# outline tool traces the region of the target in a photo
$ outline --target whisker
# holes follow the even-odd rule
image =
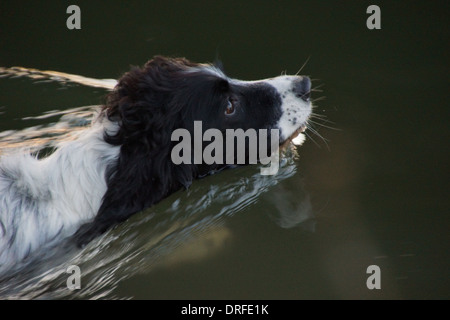
[[[297,72],[296,74],[295,72],[295,76],[298,76],[299,74],[303,69],[309,61],[311,57],[312,56],[309,56],[301,67]]]
[[[329,140],[328,140],[325,138],[316,130],[310,125],[307,124],[307,126],[308,130],[309,130],[314,134],[320,138],[322,139],[322,140],[325,144],[328,150],[331,151],[329,146],[328,143]]]
[[[321,148],[321,146],[309,135],[307,131],[305,131],[304,134],[312,141],[313,141],[314,144],[319,148]]]
[[[330,122],[332,122],[326,119],[327,117],[327,116],[323,114],[313,113],[309,116],[312,118],[316,118],[317,119],[326,121]]]
[[[311,114],[310,117],[310,119],[316,119],[326,123],[333,124],[334,124],[336,123],[327,119],[326,120],[326,116],[322,115]]]
[[[326,85],[323,83],[321,84],[320,84],[311,89],[312,90],[316,90],[323,87],[324,86]]]
[[[310,125],[309,127],[307,124],[307,128],[313,133],[319,137],[325,142],[329,141],[329,140],[325,138],[315,129]]]
[[[315,145],[321,148],[320,144],[312,137],[314,135],[320,138],[323,142],[328,150],[331,151],[329,144],[328,145],[329,140],[319,133],[318,129],[315,128],[315,126],[320,128],[321,127],[333,130],[341,131],[342,130],[330,125],[336,124],[335,123],[327,119],[326,120],[327,116],[322,114],[312,113],[306,125],[307,129],[304,133],[307,137],[313,141]],[[322,83],[318,85],[311,88],[309,92],[323,92],[322,87],[326,84]],[[311,100],[312,104],[313,103],[326,99],[326,96],[322,96]],[[311,79],[311,81],[316,81],[321,79]],[[307,134],[309,130],[312,134]]]
[[[312,101],[313,103],[319,101],[325,100],[326,98],[326,96],[321,96],[323,97],[314,98],[316,99],[311,99],[311,103]]]
[[[313,120],[309,119],[308,122],[310,122],[316,125],[327,128],[333,130],[341,131],[341,129],[329,126],[322,123],[317,122]]]

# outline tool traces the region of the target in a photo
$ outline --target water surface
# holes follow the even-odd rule
[[[0,67],[18,66],[63,72],[101,79],[117,78],[132,65],[141,65],[154,54],[185,56],[197,62],[213,61],[219,55],[229,76],[249,80],[275,76],[285,72],[293,74],[308,60],[301,72],[315,79],[313,85],[324,91],[314,93],[314,98],[327,97],[316,102],[315,112],[327,118],[315,127],[326,141],[310,132],[304,146],[291,148],[284,158],[279,175],[270,178],[259,176],[257,167],[246,167],[221,173],[196,182],[187,192],[180,191],[111,231],[82,251],[48,252],[49,258],[34,267],[13,275],[0,284],[0,297],[5,298],[126,298],[163,299],[409,299],[449,298],[449,239],[448,100],[448,3],[437,1],[425,3],[378,1],[382,14],[382,30],[370,31],[365,26],[367,2],[344,3],[323,1],[305,2],[300,1],[227,3],[203,2],[187,3],[134,1],[130,4],[112,0],[107,4],[77,1],[82,11],[82,30],[70,31],[65,27],[65,3],[58,1],[48,2],[44,11],[38,3],[4,1],[0,5]],[[6,76],[0,78],[0,144],[3,153],[24,145],[48,147],[88,124],[95,106],[101,104],[108,90],[67,81]],[[65,267],[77,263],[82,269],[82,290],[67,290]],[[368,290],[366,268],[377,264],[381,270],[381,290]]]

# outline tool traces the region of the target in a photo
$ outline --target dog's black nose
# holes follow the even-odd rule
[[[293,85],[293,90],[296,96],[300,98],[306,102],[309,102],[310,100],[311,86],[311,82],[309,78],[307,77],[303,77],[300,79],[295,81]]]

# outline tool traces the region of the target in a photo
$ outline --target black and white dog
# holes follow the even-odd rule
[[[193,121],[202,121],[204,129],[217,128],[223,132],[227,129],[278,129],[280,145],[304,129],[312,108],[310,101],[311,84],[309,78],[298,76],[281,76],[264,80],[247,82],[228,78],[221,70],[213,65],[193,63],[183,58],[169,58],[156,56],[142,68],[134,68],[123,76],[108,97],[105,105],[91,126],[82,132],[75,140],[62,143],[54,153],[42,159],[27,155],[3,156],[0,160],[0,266],[12,265],[22,260],[44,245],[72,236],[78,245],[83,245],[113,226],[134,214],[154,204],[183,187],[188,187],[194,179],[221,169],[220,165],[174,164],[170,155],[174,145],[170,134],[181,127],[191,131]]]

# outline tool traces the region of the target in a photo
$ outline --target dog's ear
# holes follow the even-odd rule
[[[173,90],[172,86],[176,84],[176,70],[177,66],[172,66],[170,61],[149,62],[144,69],[133,69],[121,78],[114,92],[112,92],[105,111],[110,120],[119,123],[119,130],[113,135],[105,134],[105,141],[111,144],[120,146],[119,158],[107,171],[107,189],[100,208],[93,222],[81,227],[75,235],[76,242],[80,247],[116,224],[125,220],[134,214],[158,202],[169,194],[179,189],[190,185],[196,174],[194,165],[175,165],[171,159],[171,152],[173,144],[171,137],[172,131],[180,121],[180,113],[175,106],[170,106],[170,94]]]

